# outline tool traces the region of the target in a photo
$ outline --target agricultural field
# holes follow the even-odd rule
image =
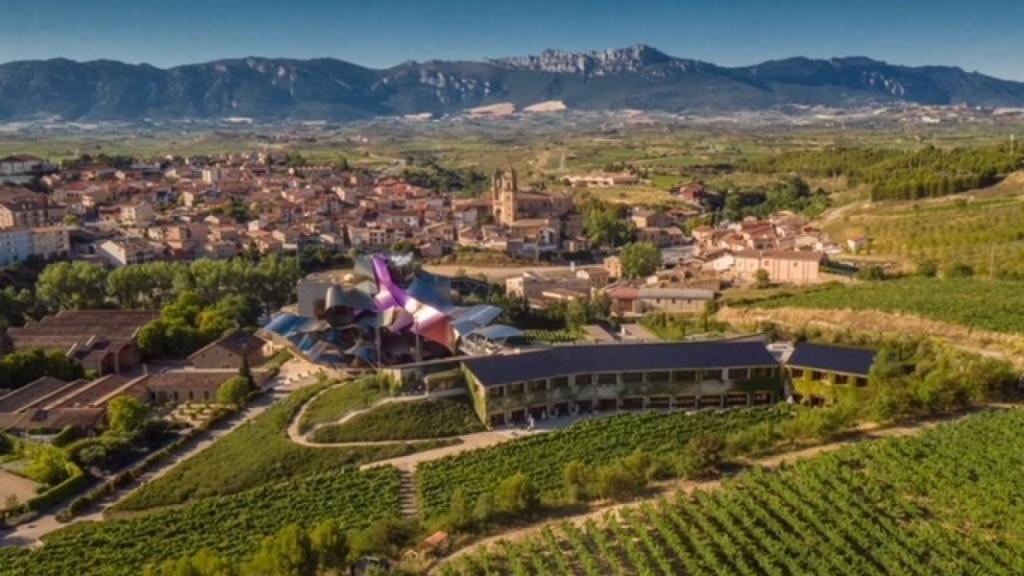
[[[1024,275],[1024,173],[1015,173],[996,186],[954,197],[910,202],[890,202],[856,205],[839,210],[837,215],[824,220],[821,227],[839,243],[863,235],[871,238],[869,256],[896,259],[906,270],[923,260],[934,260],[942,266],[960,262],[972,266],[977,274],[987,276],[1010,275]]]
[[[549,525],[523,541],[501,543],[452,562],[441,570],[443,575],[566,574],[594,576],[606,574],[670,575],[893,574],[948,575],[1015,574],[1024,572],[1024,505],[1016,496],[1024,466],[1024,413],[1018,410],[982,413],[911,436],[856,444],[771,473],[759,468],[728,481],[721,488],[629,507],[580,524],[567,521]]]
[[[948,279],[909,277],[900,279],[844,285],[831,285],[799,292],[777,294],[768,298],[752,301],[748,305],[760,308],[790,307],[797,308],[871,310],[912,314],[931,319],[997,332],[1020,334],[1024,332],[1024,282],[980,279],[976,278]],[[735,301],[730,305],[743,305],[741,301]]]
[[[630,414],[600,418],[579,422],[564,430],[537,435],[424,463],[418,469],[421,508],[425,518],[437,516],[449,510],[452,492],[460,487],[471,502],[486,492],[492,492],[505,479],[519,472],[526,473],[545,498],[557,500],[563,485],[563,468],[569,461],[577,461],[586,466],[605,464],[640,449],[657,456],[679,451],[694,436],[706,433],[726,433],[747,428],[762,422],[777,421],[790,417],[790,409],[782,406],[770,409],[752,409],[690,414],[682,412]]]
[[[312,386],[294,392],[265,412],[221,439],[205,450],[172,469],[169,473],[135,491],[112,509],[116,512],[135,511],[180,504],[191,501],[237,493],[248,489],[318,473],[329,472],[371,461],[399,456],[413,452],[417,448],[405,444],[352,448],[314,448],[298,445],[287,438],[287,426],[301,405],[320,390],[323,386]]]
[[[322,426],[313,433],[311,440],[320,443],[331,443],[373,441],[409,440],[452,437],[486,430],[484,426],[465,398],[405,401],[385,404],[351,418],[343,424]]]
[[[238,561],[251,555],[259,546],[262,537],[272,534],[292,522],[308,527],[328,519],[338,520],[346,528],[360,527],[380,518],[399,515],[399,477],[392,467],[381,467],[363,472],[346,471],[310,476],[287,483],[268,485],[231,496],[207,500],[188,506],[101,523],[85,522],[71,526],[47,537],[42,548],[30,552],[26,549],[0,554],[0,576],[51,576],[61,574],[117,576],[138,576],[147,565],[192,554],[205,547],[230,561]]]

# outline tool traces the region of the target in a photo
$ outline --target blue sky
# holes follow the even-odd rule
[[[1024,0],[761,0],[592,0],[588,1],[528,0],[333,0],[209,0],[0,0],[0,61],[63,56],[80,60],[108,58],[167,66],[226,57],[250,56],[335,57],[374,67],[387,67],[409,59],[470,59],[536,53],[548,47],[570,50],[601,49],[645,42],[673,55],[737,66],[796,55],[816,57],[863,55],[903,64],[949,64],[1002,77],[1024,80]]]

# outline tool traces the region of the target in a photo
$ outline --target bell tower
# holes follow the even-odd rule
[[[509,225],[516,220],[518,205],[517,196],[518,192],[517,175],[513,168],[506,171],[497,170],[494,174],[492,185],[492,213],[496,222],[502,225]]]

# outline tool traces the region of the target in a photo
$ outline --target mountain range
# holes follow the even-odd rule
[[[0,63],[0,121],[55,119],[70,121],[137,121],[145,119],[214,119],[243,116],[262,120],[350,120],[414,114],[455,114],[483,106],[509,102],[521,109],[541,102],[560,101],[570,109],[600,111],[628,109],[693,113],[715,113],[811,106],[843,108],[898,104],[1004,106],[1024,106],[1024,84],[944,66],[907,67],[859,57],[822,60],[798,57],[741,67],[725,67],[706,62],[673,57],[646,45],[592,52],[546,51],[538,55],[478,61],[410,61],[388,69],[372,69],[336,59],[241,58],[164,68],[106,60],[82,62],[62,59]]]

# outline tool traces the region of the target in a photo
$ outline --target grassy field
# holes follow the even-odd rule
[[[312,441],[322,443],[333,443],[363,441],[408,440],[449,437],[483,431],[485,428],[469,404],[467,399],[453,397],[452,399],[422,400],[386,404],[354,417],[343,424],[320,427],[313,433]]]
[[[375,387],[365,386],[358,380],[328,389],[310,402],[302,416],[299,427],[301,432],[306,433],[318,424],[335,421],[350,411],[368,407],[374,402],[387,396],[385,392]]]
[[[870,255],[894,258],[907,269],[923,259],[932,259],[944,265],[959,262],[970,264],[981,276],[1005,273],[1024,274],[1024,173],[1016,173],[995,187],[948,198],[910,202],[886,202],[841,209],[838,217],[826,219],[822,227],[839,243],[864,234],[871,239]]]
[[[846,285],[828,285],[820,288],[790,293],[782,292],[768,298],[749,302],[750,306],[765,308],[782,307],[824,309],[879,310],[885,312],[901,312],[941,321],[998,332],[1018,334],[1024,333],[1024,282],[981,279],[944,279],[911,277],[902,279]],[[731,306],[741,306],[742,301],[732,301]]]
[[[255,487],[308,475],[332,471],[380,459],[395,457],[413,452],[417,448],[406,444],[386,446],[357,448],[310,448],[293,443],[287,436],[288,424],[301,405],[320,390],[322,386],[313,386],[296,391],[261,415],[219,440],[209,448],[172,469],[169,473],[139,489],[114,507],[115,512],[142,510],[241,492]]]

